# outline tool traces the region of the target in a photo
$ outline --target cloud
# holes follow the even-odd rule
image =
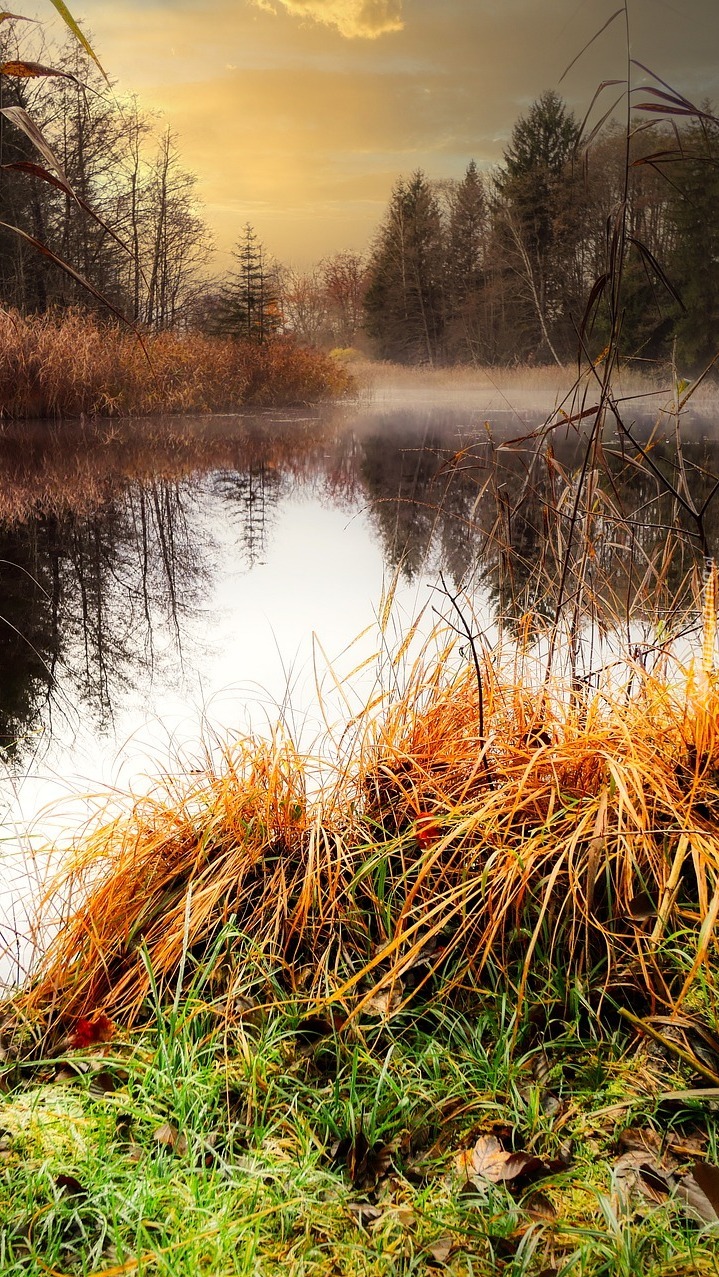
[[[334,27],[346,38],[374,38],[403,29],[402,12],[402,0],[253,0],[258,6],[267,9],[275,9],[278,4],[295,16],[309,18],[317,22]]]

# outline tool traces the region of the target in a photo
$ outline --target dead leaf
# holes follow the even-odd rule
[[[630,1149],[621,1156],[614,1165],[613,1175],[615,1192],[620,1201],[628,1202],[633,1193],[638,1192],[653,1202],[664,1200],[671,1193],[673,1185],[670,1175],[655,1157],[644,1147]]]
[[[444,1236],[428,1247],[427,1253],[430,1258],[428,1262],[433,1266],[441,1266],[445,1264],[450,1256],[454,1246],[454,1239],[450,1236]]]
[[[702,1161],[696,1161],[692,1168],[691,1175],[709,1202],[716,1218],[719,1219],[719,1167]]]
[[[409,1228],[413,1227],[416,1221],[416,1217],[415,1213],[411,1208],[401,1206],[394,1209],[393,1213],[404,1228]]]
[[[159,1144],[171,1150],[179,1156],[186,1155],[188,1148],[188,1144],[187,1137],[184,1132],[180,1132],[174,1124],[166,1122],[153,1133],[154,1140]]]
[[[491,1135],[482,1135],[477,1141],[473,1149],[459,1154],[456,1159],[457,1168],[466,1179],[481,1188],[483,1181],[491,1183],[509,1182],[520,1178],[524,1178],[548,1171],[548,1165],[541,1159],[526,1152],[506,1152],[497,1138]]]
[[[403,985],[398,979],[390,986],[379,990],[366,1000],[362,1008],[362,1013],[371,1017],[380,1017],[384,1019],[390,1019],[397,1011],[401,1005],[403,997]]]
[[[638,922],[646,921],[655,917],[657,913],[657,901],[650,896],[647,892],[640,892],[631,899],[628,906],[628,910],[631,920]]]
[[[385,1178],[391,1164],[393,1147],[380,1141],[370,1144],[361,1130],[355,1137],[346,1137],[333,1146],[332,1152],[333,1164],[337,1166],[345,1165],[354,1188],[370,1189],[375,1187],[381,1179]]]
[[[106,1071],[99,1071],[93,1074],[89,1089],[89,1094],[94,1098],[103,1098],[107,1095],[115,1092],[117,1085],[117,1078],[112,1074]]]
[[[523,1204],[527,1212],[533,1220],[552,1222],[557,1219],[557,1212],[553,1204],[547,1195],[536,1190]]]
[[[719,1214],[696,1176],[697,1163],[692,1173],[683,1177],[676,1186],[676,1197],[681,1200],[691,1213],[707,1223],[716,1223],[719,1219]]]
[[[383,1211],[379,1208],[371,1204],[362,1202],[363,1203],[348,1203],[348,1209],[353,1216],[359,1227],[366,1229],[369,1225],[374,1223],[382,1217]]]
[[[73,1197],[87,1197],[87,1190],[81,1182],[74,1176],[65,1174],[59,1174],[55,1179],[55,1184],[61,1191],[64,1196]]]

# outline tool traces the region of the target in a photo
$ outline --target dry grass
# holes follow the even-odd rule
[[[318,785],[317,766],[286,742],[243,742],[228,754],[223,768],[138,802],[129,815],[109,823],[79,845],[62,887],[81,902],[44,955],[34,982],[21,996],[22,1009],[62,1027],[100,1010],[131,1024],[143,1016],[151,972],[164,990],[182,978],[183,964],[208,952],[221,927],[233,918],[244,939],[219,967],[231,1008],[248,961],[262,954],[291,997],[338,1004],[351,1017],[372,998],[400,1004],[418,984],[441,998],[502,981],[519,999],[557,979],[597,1002],[605,989],[635,989],[654,1006],[678,1008],[713,951],[719,897],[719,687],[713,676],[667,663],[651,672],[627,666],[627,684],[579,695],[555,685],[550,692],[499,676],[489,658],[483,666],[483,737],[477,681],[448,647],[438,661],[417,663],[402,697],[360,721],[350,763]]]
[[[218,412],[235,410],[242,405],[290,405],[343,396],[352,389],[352,380],[342,365],[324,354],[298,346],[290,339],[278,338],[262,346],[192,334],[163,333],[145,338],[143,344],[129,332],[101,323],[78,311],[22,318],[17,312],[0,312],[0,416],[17,418],[53,418]]]

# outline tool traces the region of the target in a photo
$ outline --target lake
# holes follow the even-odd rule
[[[419,617],[418,642],[441,620],[458,623],[448,593],[461,592],[460,606],[490,646],[503,631],[539,630],[553,618],[577,479],[585,456],[586,433],[563,424],[538,448],[542,413],[493,407],[491,419],[464,401],[412,400],[406,393],[359,404],[223,417],[103,423],[6,423],[2,426],[0,518],[0,741],[2,753],[5,936],[13,950],[14,928],[24,933],[29,847],[66,840],[113,793],[142,790],[161,772],[191,772],[239,734],[271,731],[280,720],[305,749],[360,709],[412,622]],[[719,461],[710,415],[687,420],[682,456],[677,458],[670,417],[655,436],[652,417],[638,417],[636,430],[650,445],[651,467],[609,431],[597,475],[592,525],[574,528],[567,600],[577,562],[591,550],[581,621],[601,633],[625,615],[632,642],[645,641],[656,618],[685,603],[698,556],[689,533],[666,554],[667,538],[683,516],[657,479],[663,473],[708,496]],[[706,528],[713,548],[718,527],[710,504]],[[584,673],[598,655],[592,644]]]

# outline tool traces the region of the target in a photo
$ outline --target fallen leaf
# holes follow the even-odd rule
[[[428,1247],[427,1252],[430,1264],[439,1266],[444,1265],[450,1256],[454,1245],[454,1239],[450,1236],[444,1236]]]
[[[112,1074],[106,1071],[99,1071],[93,1074],[89,1089],[89,1094],[94,1098],[103,1098],[107,1095],[113,1093],[117,1087],[117,1078]]]
[[[640,892],[631,899],[628,906],[629,915],[632,920],[637,922],[646,921],[656,916],[657,910],[657,901],[645,892]]]
[[[80,1017],[75,1023],[67,1039],[68,1045],[73,1049],[80,1049],[107,1042],[114,1036],[115,1030],[114,1024],[102,1011],[90,1017]]]
[[[442,836],[441,826],[435,814],[429,812],[419,813],[414,825],[414,836],[421,849],[431,848]]]
[[[492,1183],[509,1182],[519,1178],[526,1178],[537,1174],[548,1173],[549,1167],[542,1159],[525,1152],[508,1152],[503,1149],[498,1139],[491,1135],[482,1135],[477,1141],[473,1149],[458,1155],[456,1165],[466,1179],[476,1184],[477,1180]],[[481,1182],[476,1186],[482,1187]]]
[[[152,1136],[157,1143],[169,1149],[178,1155],[182,1156],[187,1153],[188,1147],[187,1137],[184,1132],[180,1132],[174,1124],[168,1122],[156,1129]]]
[[[383,1211],[379,1208],[368,1203],[348,1203],[348,1209],[353,1216],[359,1227],[366,1228],[371,1224],[375,1222],[382,1217]]]
[[[65,1174],[59,1174],[55,1179],[55,1184],[61,1191],[64,1196],[83,1197],[87,1197],[87,1190],[81,1182],[73,1176]]]
[[[672,1181],[670,1175],[654,1156],[645,1148],[632,1148],[619,1157],[613,1169],[614,1190],[617,1196],[622,1202],[628,1202],[633,1192],[639,1192],[646,1198],[655,1202],[665,1199],[672,1191]]]
[[[719,1214],[696,1176],[696,1164],[693,1172],[683,1177],[676,1186],[676,1195],[681,1200],[691,1213],[707,1223],[716,1223],[719,1219]]]
[[[361,1130],[355,1137],[347,1137],[337,1143],[332,1149],[333,1165],[338,1166],[345,1165],[354,1188],[370,1189],[375,1187],[379,1181],[385,1177],[390,1167],[393,1147],[378,1141],[371,1145]]]
[[[691,1175],[708,1200],[714,1212],[716,1218],[719,1218],[719,1167],[703,1161],[696,1161],[692,1168]]]
[[[388,1019],[397,1012],[401,1005],[403,997],[403,985],[399,980],[395,980],[391,986],[377,991],[364,1003],[362,1010],[364,1014],[373,1017],[380,1017],[384,1019]]]
[[[552,1222],[557,1218],[557,1211],[553,1204],[547,1195],[536,1190],[523,1204],[527,1212],[533,1220]]]

